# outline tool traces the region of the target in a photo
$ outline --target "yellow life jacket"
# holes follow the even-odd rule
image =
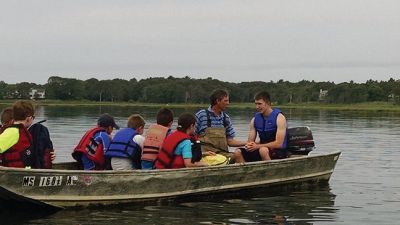
[[[229,164],[229,158],[225,156],[220,154],[216,154],[215,156],[203,156],[201,160],[201,162],[203,162],[210,166],[222,165],[226,165]]]

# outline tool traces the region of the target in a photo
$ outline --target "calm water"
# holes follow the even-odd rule
[[[273,190],[265,189],[206,199],[186,199],[178,201],[100,209],[66,210],[37,219],[24,219],[20,223],[29,224],[194,224],[400,224],[400,155],[399,151],[400,139],[400,113],[386,112],[364,112],[309,110],[286,110],[285,111],[290,126],[308,125],[312,129],[317,148],[312,154],[341,149],[342,153],[329,184],[319,187],[296,189]],[[131,113],[140,113],[145,117],[147,126],[155,121],[155,113],[158,109],[125,107],[61,107],[50,106],[38,108],[37,120],[48,119],[45,124],[49,127],[58,156],[57,161],[71,161],[70,153],[79,140],[84,131],[95,125],[97,115],[106,112],[116,116],[117,123],[125,127],[127,118]],[[239,139],[246,139],[249,119],[253,114],[252,110],[233,111],[229,111]],[[176,116],[185,110],[175,110]],[[187,109],[194,113],[197,109]]]

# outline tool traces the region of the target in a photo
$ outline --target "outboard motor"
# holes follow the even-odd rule
[[[288,128],[288,145],[287,149],[292,153],[290,154],[299,155],[308,155],[310,151],[311,151],[315,148],[315,144],[313,138],[312,133],[309,127],[295,127],[293,128]]]

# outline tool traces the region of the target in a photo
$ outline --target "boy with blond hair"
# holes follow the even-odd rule
[[[144,127],[145,123],[143,117],[138,114],[132,114],[128,119],[127,128],[122,129],[116,133],[111,142],[106,152],[105,151],[105,156],[109,158],[111,163],[111,168],[114,170],[124,170],[141,169],[141,152],[143,147],[144,139],[145,139],[142,135],[144,131]]]

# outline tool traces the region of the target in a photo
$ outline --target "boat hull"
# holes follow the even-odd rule
[[[117,204],[138,201],[148,201],[161,199],[232,191],[267,186],[279,185],[309,181],[316,182],[327,182],[332,174],[340,153],[339,151],[327,154],[311,156],[305,156],[273,161],[210,167],[167,170],[104,171],[90,171],[58,169],[69,164],[56,165],[56,169],[49,170],[8,168],[0,167],[0,187],[5,190],[0,192],[0,200],[7,199],[6,191],[22,197],[18,200],[24,203],[27,199],[59,207],[68,207]]]

